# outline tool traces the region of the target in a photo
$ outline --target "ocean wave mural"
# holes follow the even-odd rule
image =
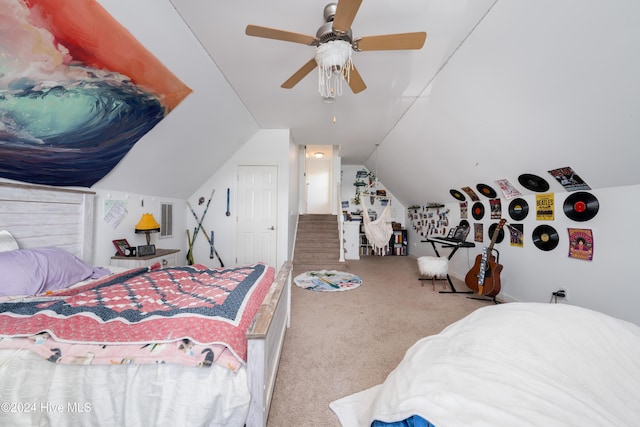
[[[148,132],[185,98],[191,91],[116,21],[95,0],[0,0],[0,177],[38,184],[90,187],[111,171],[138,140]]]

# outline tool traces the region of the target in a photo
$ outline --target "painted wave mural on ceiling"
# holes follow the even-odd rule
[[[111,171],[139,139],[155,126],[192,91],[187,87],[94,0],[0,0],[0,177],[37,184],[90,187]]]

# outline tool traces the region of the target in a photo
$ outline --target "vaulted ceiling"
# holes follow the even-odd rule
[[[206,179],[201,157],[211,156],[209,170],[219,166],[240,144],[259,129],[288,128],[299,145],[340,144],[343,164],[366,164],[404,204],[452,200],[448,190],[507,178],[514,184],[521,173],[532,173],[549,178],[547,170],[571,165],[593,189],[640,183],[640,174],[634,166],[640,156],[640,84],[640,4],[633,0],[598,1],[534,0],[515,2],[504,0],[363,0],[352,26],[354,37],[423,31],[428,35],[421,50],[353,52],[353,60],[368,89],[355,95],[347,88],[334,104],[324,104],[318,92],[317,71],[312,72],[290,90],[279,86],[314,55],[314,46],[246,36],[245,29],[249,23],[313,36],[323,21],[323,10],[328,1],[252,0],[222,2],[212,1],[170,0],[170,6],[151,2],[157,13],[142,14],[113,0],[100,0],[124,25],[194,89],[194,95],[169,116],[152,136],[143,138],[141,151],[153,145],[167,151],[179,139],[182,152],[192,157],[190,180]],[[159,165],[174,159],[163,151],[157,155]],[[126,164],[130,167],[140,159],[133,154]]]

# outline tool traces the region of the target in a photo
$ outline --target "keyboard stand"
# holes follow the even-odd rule
[[[422,240],[422,242],[429,242],[432,246],[437,257],[441,257],[436,246],[436,242],[441,245],[441,249],[452,248],[451,252],[446,259],[451,260],[456,253],[460,248],[472,248],[476,246],[473,242],[463,241],[451,241],[443,239],[427,238],[426,240]],[[446,277],[448,282],[451,289],[450,291],[439,291],[439,293],[469,294],[473,294],[473,291],[457,291],[452,282],[448,273]]]

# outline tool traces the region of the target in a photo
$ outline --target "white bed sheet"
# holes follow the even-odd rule
[[[235,372],[218,365],[206,369],[169,364],[143,365],[79,366],[55,364],[25,350],[0,350],[0,425],[5,426],[160,426],[175,427],[180,425],[199,426],[243,426],[248,413],[250,397],[245,366]]]
[[[345,427],[370,425],[373,419],[392,423],[418,414],[438,427],[481,426],[485,427],[542,426],[640,426],[640,327],[594,311],[563,304],[511,303],[480,309],[450,326],[439,334],[421,339],[408,350],[403,360],[382,384],[331,403],[331,407]]]

